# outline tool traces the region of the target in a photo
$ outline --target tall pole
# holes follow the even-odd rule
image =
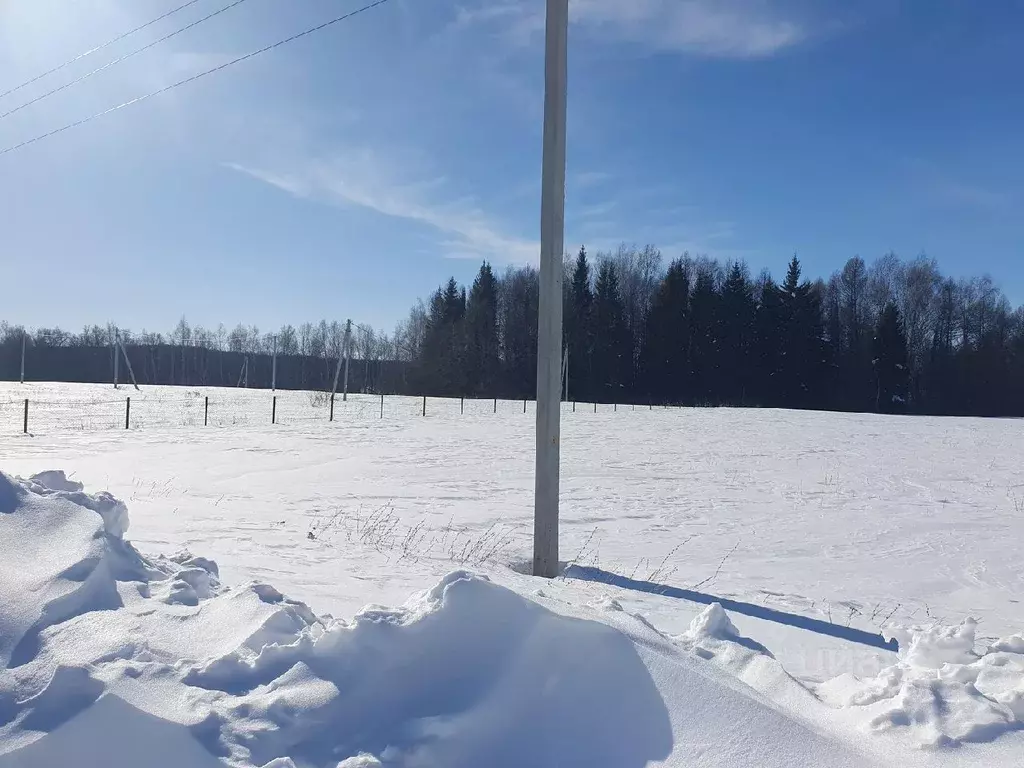
[[[111,348],[113,356],[113,384],[115,389],[118,389],[119,379],[119,371],[118,338],[117,330],[115,330],[111,338]]]
[[[27,330],[23,330],[23,334],[21,354],[20,383],[24,385],[25,377],[25,361],[27,338]]]
[[[276,391],[277,358],[277,348],[278,338],[276,334],[273,337],[273,350],[272,373],[272,391]]]
[[[344,342],[345,366],[344,371],[343,394],[343,402],[347,402],[350,357],[351,337],[351,320],[347,320]]]
[[[567,346],[564,351],[563,370],[563,375],[564,389],[563,400],[568,403],[569,399],[569,351]]]
[[[559,571],[559,491],[561,374],[565,179],[567,90],[568,0],[547,0],[545,84],[545,103],[543,141],[540,283],[537,390],[534,551],[533,572],[535,576],[555,578]]]

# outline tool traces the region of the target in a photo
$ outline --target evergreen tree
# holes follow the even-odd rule
[[[484,261],[470,291],[466,306],[466,395],[485,395],[494,390],[499,372],[498,309],[498,284],[489,263]]]
[[[459,396],[465,393],[464,331],[463,322],[465,317],[466,301],[465,290],[460,288],[454,278],[450,278],[447,284],[436,291],[431,297],[424,335],[422,355],[418,368],[418,379],[426,394],[441,396]]]
[[[903,412],[906,408],[908,395],[909,379],[907,342],[902,319],[896,305],[890,301],[881,314],[873,339],[873,363],[876,380],[876,410],[880,412]]]
[[[718,391],[721,401],[731,404],[745,404],[751,375],[749,357],[754,341],[754,302],[745,267],[741,262],[735,262],[730,270],[722,290],[718,320],[720,372]]]
[[[503,383],[500,391],[503,396],[514,398],[534,397],[536,393],[537,371],[539,286],[539,272],[531,266],[518,269],[509,269],[501,282],[499,296],[499,319],[502,354]]]
[[[780,388],[781,403],[787,407],[798,408],[820,407],[824,396],[823,387],[828,364],[825,348],[821,299],[810,282],[801,280],[801,266],[798,258],[794,255],[789,266],[786,279],[779,292],[780,304],[782,355]]]
[[[620,294],[617,273],[613,263],[606,261],[601,264],[595,286],[593,310],[594,343],[593,356],[593,371],[598,399],[608,403],[622,400],[622,387],[628,381],[632,365],[631,341]]]
[[[764,274],[762,278],[759,298],[755,312],[754,330],[755,334],[755,352],[753,360],[755,366],[753,387],[755,402],[760,405],[772,407],[780,405],[782,401],[782,380],[783,352],[782,329],[783,325],[781,292],[770,275]]]
[[[720,311],[720,296],[716,287],[716,264],[699,259],[695,268],[696,274],[690,302],[688,355],[690,364],[691,400],[698,404],[716,403],[720,401],[719,392],[720,361],[719,352],[718,320]]]
[[[594,297],[591,287],[590,268],[585,247],[581,247],[572,273],[569,304],[565,320],[566,345],[569,357],[569,396],[573,399],[589,399],[592,395],[592,361],[591,357],[594,339],[592,314]]]
[[[690,287],[689,276],[680,259],[672,262],[654,297],[649,317],[644,350],[642,355],[644,388],[649,399],[661,403],[676,403],[682,400],[689,389],[689,370],[687,348],[689,333],[688,307]]]

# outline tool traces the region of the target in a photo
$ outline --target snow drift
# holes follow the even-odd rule
[[[861,708],[869,718],[869,726],[877,731],[908,730],[915,741],[927,747],[954,746],[967,742],[989,742],[1012,731],[1024,729],[1024,637],[1017,634],[976,652],[976,621],[968,619],[957,627],[920,626],[911,628],[892,628],[889,633],[900,641],[901,650],[898,663],[882,671],[877,677],[862,680],[851,676],[840,677],[820,687],[819,692],[825,700],[838,706]]]
[[[147,559],[123,538],[130,522],[124,505],[107,494],[90,495],[59,471],[22,480],[0,477],[0,768],[70,765],[163,768],[229,766],[284,768],[458,768],[544,766],[640,768],[651,764],[717,766],[857,766],[886,764],[902,726],[928,730],[922,741],[937,745],[1002,738],[1022,722],[1024,642],[1018,635],[976,655],[969,624],[951,634],[912,635],[898,666],[872,681],[842,679],[822,688],[835,707],[828,708],[784,672],[765,647],[740,635],[721,606],[708,606],[683,637],[669,638],[612,602],[597,607],[537,602],[471,573],[456,571],[398,608],[368,607],[348,621],[319,616],[266,584],[227,587],[214,562],[187,554]],[[917,693],[931,691],[930,709]]]

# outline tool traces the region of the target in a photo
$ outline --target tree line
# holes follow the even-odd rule
[[[26,381],[112,382],[115,353],[126,356],[140,385],[243,386],[268,389],[274,381],[280,389],[330,390],[339,371],[338,361],[345,356],[346,324],[335,321],[282,326],[278,331],[261,333],[257,327],[240,324],[229,332],[222,324],[215,329],[192,327],[184,316],[170,333],[143,331],[135,333],[125,327],[91,325],[76,334],[56,327],[32,329],[0,321],[0,380],[19,380],[24,350]],[[400,393],[407,389],[407,365],[402,362],[401,339],[379,334],[367,325],[352,326],[347,351],[351,359],[349,381],[351,391]],[[130,374],[120,358],[120,382],[128,382]]]
[[[855,256],[827,279],[807,280],[795,255],[780,282],[766,270],[752,278],[746,264],[685,255],[666,265],[655,247],[624,247],[591,258],[584,247],[564,267],[563,310],[568,400],[611,403],[749,406],[987,416],[1024,416],[1024,307],[1015,310],[989,277],[956,279],[943,276],[935,260],[922,256],[906,262],[891,253],[869,265]],[[528,397],[535,392],[539,275],[533,267],[510,269],[498,277],[485,262],[468,290],[452,279],[414,308],[398,333],[409,347],[410,378],[418,392],[440,396]]]
[[[988,416],[1024,416],[1024,307],[1015,310],[989,277],[955,279],[943,276],[935,260],[922,256],[905,262],[891,253],[870,264],[855,256],[827,279],[807,280],[795,256],[781,282],[765,270],[753,278],[746,264],[685,255],[666,264],[658,248],[621,246],[617,251],[590,256],[585,248],[565,259],[563,281],[565,392],[569,400],[610,403],[750,406]],[[438,396],[528,399],[535,396],[539,275],[534,267],[508,268],[500,275],[484,262],[468,289],[452,278],[415,306],[390,336],[365,325],[354,326],[349,337],[350,390]],[[169,334],[90,325],[77,335],[58,328],[27,329],[0,322],[0,379],[17,380],[25,342],[28,380],[110,382],[114,339],[119,339],[141,384],[270,387],[276,351],[278,387],[329,390],[345,349],[346,324],[324,320],[262,333],[255,326],[192,328],[184,317]]]

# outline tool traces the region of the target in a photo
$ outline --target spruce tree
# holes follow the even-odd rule
[[[751,373],[749,356],[754,340],[754,302],[745,267],[741,262],[735,262],[730,270],[722,290],[718,323],[720,371],[718,392],[722,401],[731,404],[742,404],[746,402]]]
[[[605,262],[600,265],[595,286],[593,310],[594,343],[593,358],[593,369],[597,398],[605,402],[616,402],[622,399],[622,387],[628,381],[632,363],[631,340],[626,322],[615,266],[610,262]]]
[[[497,318],[498,302],[498,285],[490,264],[484,261],[469,293],[466,306],[466,355],[465,360],[467,388],[465,394],[484,396],[493,391],[496,385],[499,368],[499,347]]]
[[[825,347],[821,299],[811,283],[801,280],[801,266],[798,258],[794,255],[789,266],[786,279],[779,292],[780,304],[782,365],[780,371],[780,388],[781,404],[793,408],[821,407],[828,363]]]
[[[441,396],[464,396],[466,386],[465,369],[464,324],[466,305],[465,289],[459,287],[454,278],[450,278],[447,284],[436,291],[431,297],[424,336],[422,355],[418,368],[418,378],[426,394]]]
[[[569,305],[565,320],[566,345],[569,356],[569,395],[571,399],[589,399],[592,395],[592,378],[593,318],[592,314],[594,297],[591,287],[590,267],[585,246],[580,248],[572,274]]]
[[[680,259],[671,263],[653,299],[642,356],[644,388],[649,399],[661,403],[680,403],[687,397],[689,389],[689,369],[687,352],[689,317],[688,307],[690,287],[689,277]]]
[[[691,384],[691,398],[698,405],[719,402],[719,378],[720,350],[717,324],[720,311],[720,295],[716,289],[714,264],[698,261],[690,303],[689,326],[690,336],[688,350]]]
[[[781,372],[783,363],[783,351],[782,332],[783,324],[781,291],[769,275],[765,275],[761,281],[761,288],[755,312],[754,329],[755,334],[754,375],[753,387],[755,404],[770,407],[778,406],[782,400]]]

